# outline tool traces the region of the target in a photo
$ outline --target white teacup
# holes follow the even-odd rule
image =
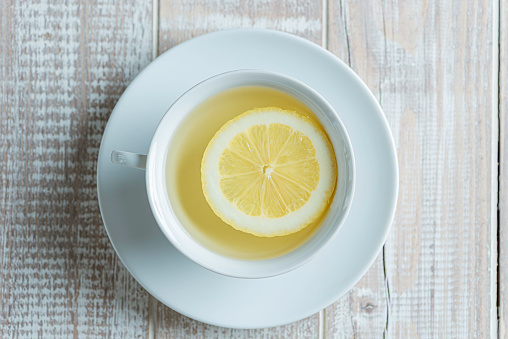
[[[201,82],[187,91],[170,107],[161,120],[150,143],[148,155],[143,155],[121,151],[113,151],[111,159],[115,163],[146,170],[146,183],[148,198],[153,214],[162,232],[179,251],[196,263],[214,272],[229,276],[241,278],[262,278],[278,275],[292,270],[307,262],[335,236],[346,218],[352,201],[355,181],[355,169],[353,151],[349,137],[337,113],[325,99],[310,87],[295,79],[278,73],[258,70],[238,70],[217,75]],[[216,253],[202,245],[189,234],[174,213],[168,196],[166,184],[166,159],[170,142],[179,125],[190,112],[205,100],[226,90],[243,86],[264,86],[282,91],[296,98],[312,110],[325,130],[333,146],[336,157],[338,173],[337,184],[329,210],[321,225],[311,238],[294,250],[281,256],[262,260],[245,260],[229,257]]]

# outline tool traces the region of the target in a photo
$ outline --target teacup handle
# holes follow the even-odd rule
[[[146,166],[146,161],[147,157],[146,155],[129,152],[124,151],[120,151],[114,150],[111,154],[111,159],[112,163],[140,169],[145,170]]]

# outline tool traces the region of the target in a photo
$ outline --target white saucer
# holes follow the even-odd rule
[[[330,305],[351,288],[368,269],[380,251],[385,241],[394,215],[398,189],[398,173],[395,147],[387,122],[377,102],[358,76],[336,57],[320,47],[299,37],[279,32],[253,29],[239,29],[207,34],[178,45],[155,60],[128,87],[116,105],[105,130],[99,155],[98,168],[98,189],[100,208],[107,231],[116,251],[126,267],[139,283],[158,300],[184,315],[206,323],[233,328],[257,328],[281,325],[307,317]],[[296,270],[277,277],[254,280],[231,278],[213,273],[193,263],[174,248],[160,231],[151,213],[145,190],[144,171],[115,165],[110,162],[111,152],[116,149],[146,154],[153,133],[160,119],[167,109],[178,97],[195,84],[213,75],[236,69],[262,69],[283,73],[302,81],[316,90],[336,109],[349,133],[355,154],[357,175],[355,195],[349,215],[338,235],[310,262]]]

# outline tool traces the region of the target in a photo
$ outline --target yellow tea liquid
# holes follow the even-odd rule
[[[220,254],[241,259],[264,259],[282,255],[298,247],[311,237],[319,227],[321,219],[300,231],[290,235],[269,238],[256,236],[236,230],[216,216],[205,199],[201,184],[201,161],[206,147],[217,131],[228,121],[250,109],[272,106],[295,111],[316,120],[312,112],[305,105],[295,98],[283,92],[270,88],[258,86],[249,86],[228,90],[208,99],[191,112],[179,126],[172,140],[168,151],[166,177],[169,199],[178,219],[192,237],[211,250]]]

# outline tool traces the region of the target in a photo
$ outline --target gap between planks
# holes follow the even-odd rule
[[[322,0],[322,19],[321,17],[322,25],[322,40],[321,44],[324,49],[328,50],[328,14],[329,16],[328,7],[328,0]],[[325,324],[326,316],[326,307],[319,312],[318,323],[318,339],[324,339],[326,336],[326,328]]]
[[[323,309],[319,312],[319,316],[318,321],[319,321],[318,328],[318,338],[320,339],[324,339],[325,337],[325,328],[326,330],[325,321],[325,309]]]
[[[151,295],[149,295],[148,312],[148,338],[151,339],[155,339],[156,335],[157,325],[156,320],[157,322],[157,305],[158,301]]]
[[[501,323],[500,314],[500,283],[500,251],[501,247],[500,240],[501,215],[500,217],[501,181],[501,146],[502,148],[501,127],[502,120],[501,113],[501,90],[499,78],[500,78],[501,60],[501,7],[502,0],[493,0],[493,54],[498,58],[493,63],[492,105],[493,109],[492,114],[493,114],[492,121],[497,122],[497,129],[495,125],[492,130],[497,131],[497,141],[492,137],[492,149],[497,148],[497,158],[492,157],[492,195],[491,199],[496,201],[496,205],[492,204],[492,220],[491,224],[492,230],[496,232],[496,237],[492,237],[491,248],[496,250],[496,255],[491,255],[491,267],[496,268],[491,270],[491,296],[496,296],[492,298],[491,319],[491,338],[501,338],[500,327]]]
[[[152,30],[152,60],[156,59],[158,55],[159,45],[159,6],[159,0],[153,0],[152,7],[152,23],[153,21]],[[157,307],[158,301],[149,293],[148,314],[148,339],[156,339],[157,323]]]
[[[154,61],[157,57],[159,52],[159,35],[158,37],[159,31],[159,8],[160,6],[159,1],[161,0],[153,0],[152,7],[152,14],[153,12],[152,19],[153,24],[152,27],[152,58]]]

